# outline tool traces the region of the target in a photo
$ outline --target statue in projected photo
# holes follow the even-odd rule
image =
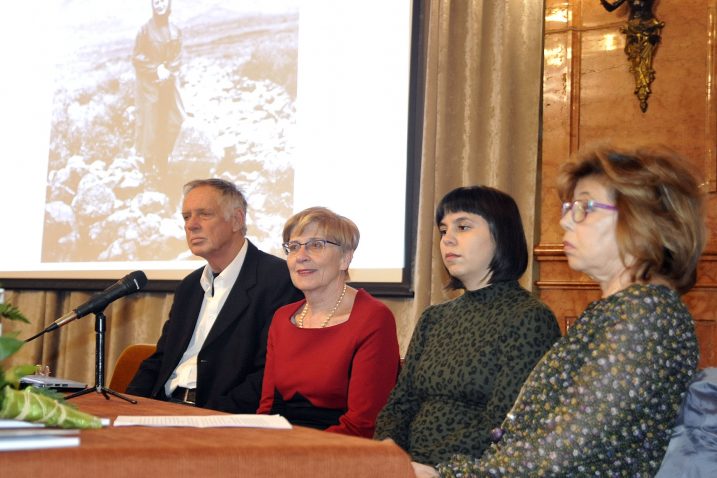
[[[136,38],[132,60],[137,77],[135,92],[136,114],[136,152],[144,158],[144,175],[155,184],[165,178],[168,168],[168,162],[181,128],[184,118],[184,109],[178,86],[178,77],[181,63],[182,35],[180,30],[169,21],[171,10],[171,0],[151,0],[152,18],[142,26]]]

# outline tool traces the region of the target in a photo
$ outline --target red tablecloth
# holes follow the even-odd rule
[[[144,476],[205,478],[219,476],[276,477],[280,476],[350,478],[368,477],[413,478],[409,456],[396,446],[361,438],[344,436],[301,427],[285,430],[238,428],[176,428],[110,427],[99,430],[84,430],[80,432],[81,443],[79,447],[23,451],[0,452],[0,468],[3,476],[32,478],[40,476],[69,477],[131,478]],[[136,397],[140,403],[134,405],[115,397],[107,400],[100,394],[94,392],[71,400],[83,411],[102,417],[114,418],[119,415],[191,415],[214,414],[218,412]]]

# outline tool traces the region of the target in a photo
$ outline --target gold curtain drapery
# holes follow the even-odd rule
[[[422,310],[431,303],[441,302],[447,298],[443,288],[446,278],[437,243],[438,239],[433,216],[435,205],[445,193],[458,186],[481,184],[495,187],[513,195],[520,209],[529,246],[536,243],[536,228],[539,126],[542,74],[543,2],[527,2],[511,0],[505,2],[440,0],[429,2],[423,153],[420,195],[417,254],[415,264],[415,296],[409,325],[402,328],[412,330]],[[533,272],[531,265],[521,281],[526,288],[532,288]]]
[[[416,255],[414,263],[415,298],[384,300],[396,316],[402,354],[406,349],[416,322],[425,306],[448,299],[442,287],[446,279],[437,244],[438,237],[433,221],[435,203],[449,190],[462,185],[484,184],[496,187],[512,195],[520,207],[529,246],[535,244],[538,164],[539,122],[542,66],[543,2],[464,0],[426,0],[426,47],[424,123]],[[42,363],[50,366],[54,375],[94,383],[95,345],[94,317],[88,316],[29,343],[12,359],[12,363]],[[123,349],[131,343],[156,342],[174,297],[172,293],[140,293],[119,300],[106,309],[106,380],[108,384],[115,361]],[[5,324],[6,331],[17,330],[22,338],[31,336],[89,298],[89,293],[73,291],[6,291],[6,300],[21,309],[32,321],[31,325]],[[523,285],[530,288],[533,281],[532,266],[523,278]]]

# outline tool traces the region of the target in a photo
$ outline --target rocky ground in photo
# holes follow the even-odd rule
[[[241,185],[249,200],[248,235],[260,248],[277,253],[284,221],[292,212],[293,171],[292,158],[295,147],[291,141],[295,120],[295,65],[291,64],[291,42],[295,40],[295,25],[280,22],[235,38],[236,48],[207,48],[215,40],[187,42],[180,85],[187,116],[170,161],[169,175],[162,178],[145,177],[143,159],[134,152],[134,71],[121,54],[114,60],[101,62],[75,83],[69,81],[56,93],[48,176],[43,261],[55,262],[175,260],[189,258],[180,214],[181,186],[188,180],[206,177],[221,177]],[[270,77],[261,77],[262,66],[273,65]],[[202,29],[196,26],[189,31],[196,39]]]

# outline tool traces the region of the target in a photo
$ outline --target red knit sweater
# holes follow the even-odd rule
[[[325,328],[297,328],[290,319],[305,302],[301,301],[284,306],[276,311],[269,332],[266,362],[260,406],[257,413],[273,413],[276,393],[290,406],[297,396],[305,399],[316,409],[343,411],[337,421],[314,424],[319,428],[324,428],[328,431],[371,438],[373,434],[377,415],[385,403],[396,381],[399,363],[399,355],[395,319],[387,307],[362,289],[357,294],[348,321]]]

